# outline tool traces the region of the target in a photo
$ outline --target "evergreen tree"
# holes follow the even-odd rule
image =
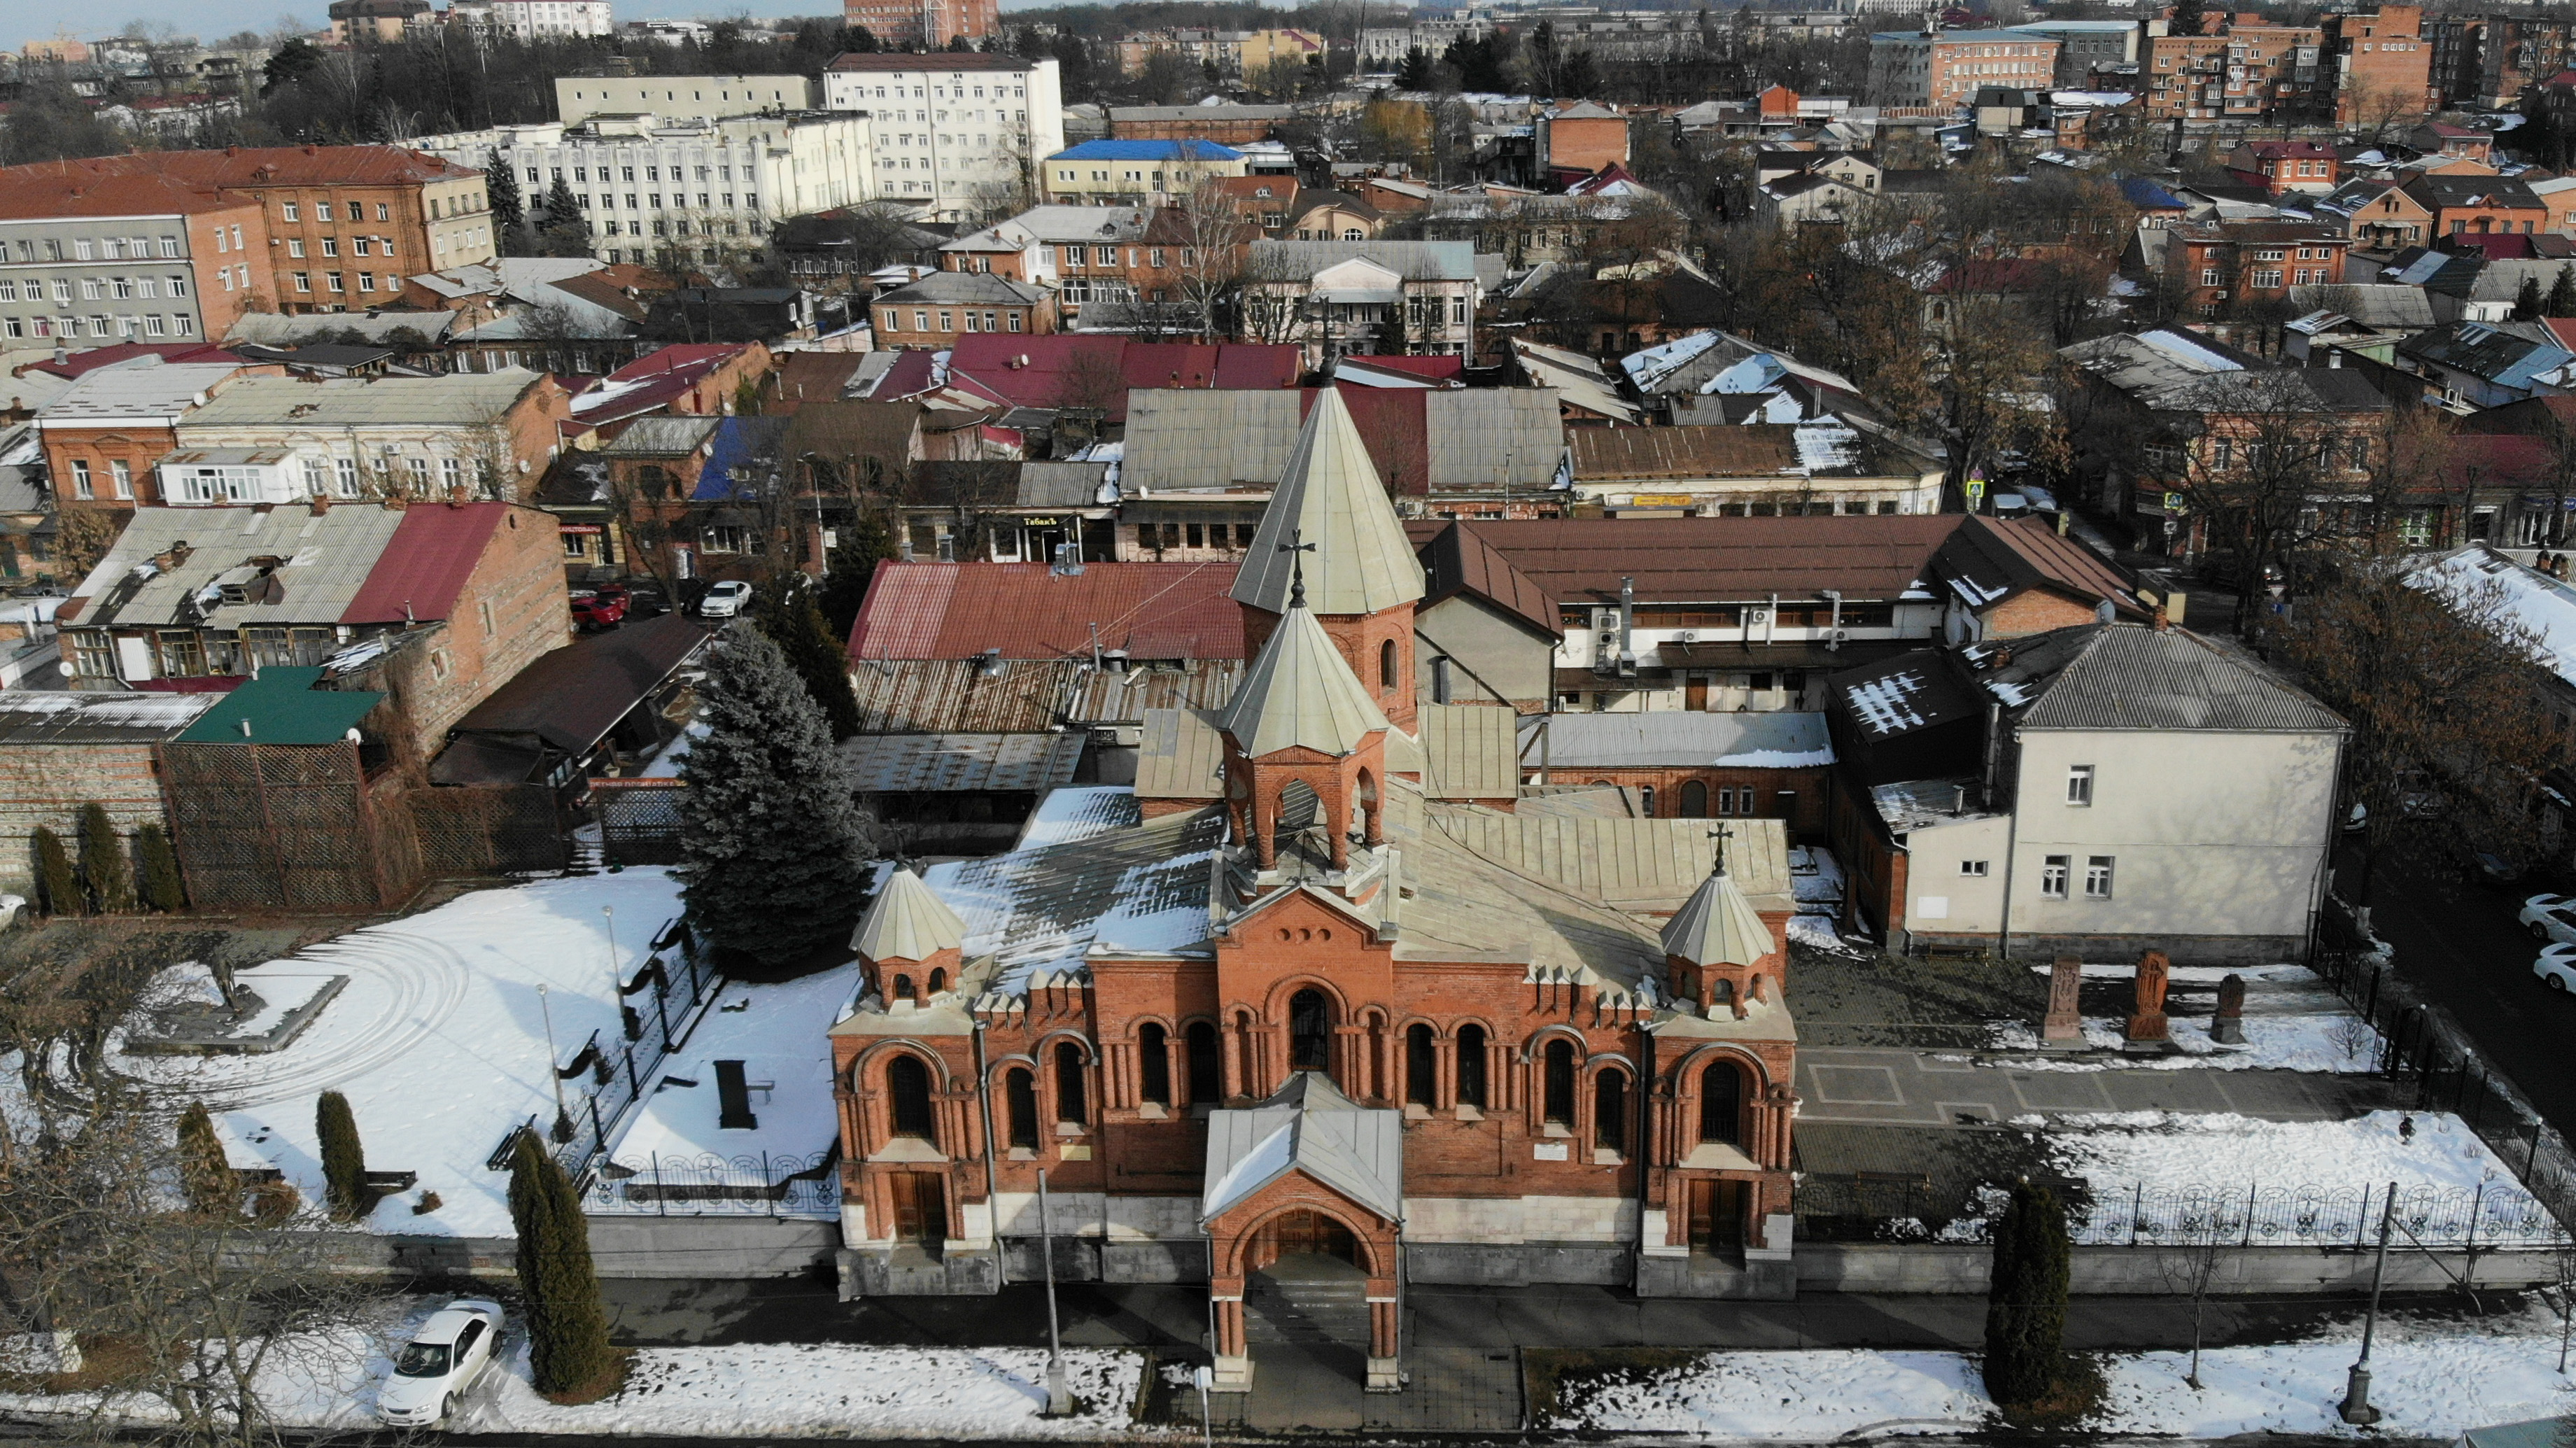
[[[2511,314],[2512,320],[2525,321],[2537,319],[2543,315],[2544,300],[2543,294],[2535,276],[2526,275],[2521,282],[2514,301]]]
[[[262,67],[262,82],[260,94],[265,97],[288,85],[303,79],[321,67],[327,58],[325,52],[310,40],[298,36],[289,40],[269,57]]]
[[[2543,303],[2546,315],[2559,318],[2576,317],[2576,263],[2563,263]]]
[[[1409,49],[1397,72],[1396,81],[1398,89],[1406,91],[1424,91],[1432,88],[1432,68],[1435,60],[1428,52],[1419,47]]]
[[[80,818],[80,869],[89,902],[98,913],[108,914],[132,913],[136,907],[133,882],[123,842],[102,805],[94,802],[83,806]]]
[[[712,647],[700,698],[706,731],[684,760],[682,877],[687,908],[716,944],[769,963],[784,962],[840,936],[863,901],[863,823],[844,764],[834,748],[824,713],[765,631],[733,628]]]
[[[2014,1186],[2008,1208],[1995,1227],[1983,1370],[1989,1395],[2000,1405],[2013,1406],[2039,1401],[2055,1387],[2063,1369],[2061,1348],[2070,1282],[2070,1247],[2063,1208],[2053,1191],[2024,1182]]]
[[[496,230],[505,241],[515,238],[525,220],[525,204],[516,173],[495,146],[487,152],[484,169],[488,205]]]
[[[364,1155],[353,1113],[343,1093],[326,1090],[317,1101],[316,1127],[328,1205],[335,1218],[350,1221],[364,1215],[373,1204],[366,1184]]]
[[[542,255],[561,257],[588,256],[592,249],[592,231],[566,181],[558,175],[551,183],[543,201],[544,218],[537,225],[538,249]]]
[[[180,1119],[177,1135],[181,1186],[192,1210],[205,1215],[218,1215],[238,1207],[239,1185],[204,1104],[192,1101]]]
[[[2202,33],[2205,9],[2203,0],[2177,0],[2169,27],[2169,34],[2176,36],[2196,36]]]
[[[841,532],[816,601],[835,639],[848,640],[879,562],[896,557],[895,542],[881,515],[863,512],[855,523]]]
[[[33,846],[36,859],[36,873],[42,899],[39,903],[46,914],[55,916],[78,915],[84,912],[84,900],[77,873],[59,836],[49,828],[40,826],[33,831]]]
[[[815,588],[801,575],[791,575],[784,583],[764,592],[758,621],[821,710],[834,743],[857,734],[860,719],[849,675],[846,645],[838,641],[817,605]]]
[[[149,911],[169,913],[186,909],[185,889],[179,863],[168,835],[158,823],[148,822],[140,827],[134,841],[134,862],[140,903]]]
[[[535,1387],[542,1392],[560,1393],[596,1385],[612,1366],[606,1321],[581,1209],[568,1177],[531,1132],[521,1131],[512,1155],[509,1200],[517,1238],[516,1269],[523,1292]]]

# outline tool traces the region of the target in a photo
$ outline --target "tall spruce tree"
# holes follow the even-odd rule
[[[788,961],[840,936],[862,903],[864,826],[850,779],[813,696],[766,633],[737,625],[710,648],[707,676],[699,692],[706,731],[684,760],[682,879],[689,912],[716,944],[770,964]]]
[[[138,896],[144,908],[157,912],[176,912],[186,908],[185,888],[179,864],[167,832],[158,823],[148,822],[138,828],[133,849]]]
[[[2511,313],[2512,320],[2521,321],[2534,320],[2544,315],[2544,297],[2535,275],[2526,275],[2522,280],[2516,294]]]
[[[2576,317],[2576,263],[2563,263],[2552,283],[2544,302],[2545,315],[2558,318]]]
[[[764,592],[757,622],[779,649],[823,714],[834,743],[858,733],[860,719],[849,675],[847,647],[836,640],[817,605],[816,590],[802,575],[793,575]]]
[[[191,1102],[179,1121],[177,1139],[182,1190],[192,1210],[209,1217],[238,1209],[239,1181],[231,1168],[206,1106],[201,1102]]]
[[[592,247],[592,231],[567,182],[558,175],[550,184],[543,202],[544,216],[535,229],[540,254],[557,257],[578,257],[590,254]]]
[[[517,1238],[516,1271],[522,1288],[535,1387],[542,1392],[559,1393],[598,1386],[614,1363],[585,1221],[569,1178],[531,1132],[521,1131],[513,1151],[508,1196]]]
[[[879,562],[897,556],[894,539],[881,515],[864,511],[840,536],[838,546],[832,550],[830,564],[823,580],[817,603],[834,637],[845,641],[849,637]]]
[[[484,168],[487,202],[499,239],[505,246],[519,239],[518,234],[525,220],[525,202],[516,173],[506,158],[494,147],[487,151]]]
[[[328,1206],[336,1218],[355,1221],[374,1205],[365,1180],[366,1171],[363,1148],[351,1108],[344,1094],[325,1090],[317,1101],[316,1127]]]
[[[56,916],[78,915],[84,912],[85,902],[79,878],[60,836],[48,827],[39,826],[31,833],[37,880],[42,898],[40,905],[45,914]]]
[[[87,895],[94,909],[103,914],[133,913],[136,904],[131,871],[123,842],[102,805],[94,802],[83,806],[80,818],[80,869]]]
[[[1995,1227],[1983,1370],[1988,1393],[1997,1404],[2009,1407],[2037,1402],[2054,1389],[2063,1374],[2062,1340],[2070,1283],[2071,1254],[2063,1206],[2051,1190],[2024,1181],[2013,1188],[2008,1208]]]

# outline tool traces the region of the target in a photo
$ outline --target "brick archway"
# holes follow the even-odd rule
[[[1397,1224],[1301,1173],[1294,1170],[1206,1223],[1213,1251],[1210,1293],[1214,1308],[1216,1375],[1219,1390],[1248,1391],[1252,1372],[1245,1329],[1244,1298],[1248,1275],[1277,1260],[1281,1229],[1336,1228],[1348,1238],[1352,1262],[1366,1275],[1369,1333],[1366,1386],[1372,1391],[1396,1391],[1399,1342]]]

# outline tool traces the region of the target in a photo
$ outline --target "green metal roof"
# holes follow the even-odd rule
[[[268,667],[227,694],[173,742],[185,744],[256,744],[317,746],[339,742],[386,696],[380,692],[323,690],[314,687],[325,671],[317,667]]]

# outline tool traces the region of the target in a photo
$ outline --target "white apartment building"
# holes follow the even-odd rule
[[[483,32],[522,41],[607,36],[615,30],[611,4],[606,0],[452,0],[450,18]]]
[[[559,121],[573,126],[601,115],[651,114],[663,120],[716,120],[758,114],[815,110],[814,84],[801,74],[776,75],[634,76],[568,76],[555,79]]]
[[[595,255],[608,262],[648,263],[672,247],[697,262],[758,249],[771,226],[784,219],[866,201],[877,195],[868,115],[811,113],[665,122],[655,115],[601,116],[581,125],[518,125],[428,138],[412,143],[416,149],[477,164],[494,149],[515,172],[533,214],[559,178],[564,181],[591,227]]]
[[[878,196],[924,207],[932,221],[982,220],[1013,215],[1037,202],[1039,160],[1064,149],[1059,65],[1055,60],[967,53],[851,54],[837,57],[824,73],[825,105],[832,111],[864,111],[873,115]]]

